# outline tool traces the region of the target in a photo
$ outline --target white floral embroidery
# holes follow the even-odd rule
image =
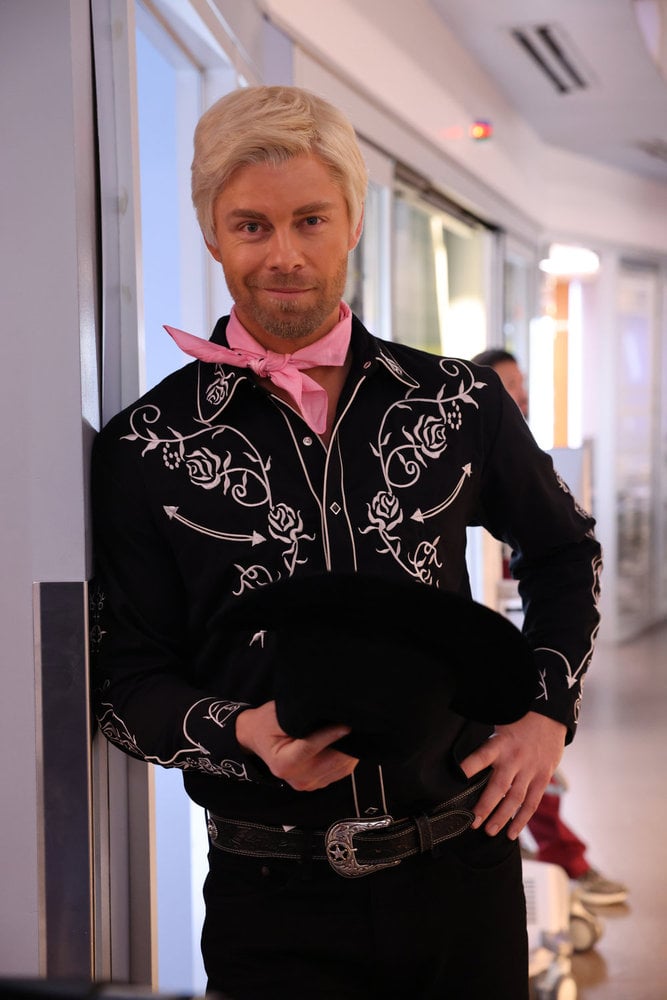
[[[386,489],[378,492],[367,505],[369,526],[359,529],[361,534],[377,531],[384,546],[376,550],[381,554],[388,553],[411,576],[420,581],[437,585],[433,570],[443,568],[437,556],[440,536],[420,542],[414,552],[402,554],[400,538],[391,532],[405,519],[398,493],[417,484],[425,470],[443,455],[448,446],[448,434],[457,432],[463,425],[463,405],[479,406],[471,394],[473,388],[482,389],[485,384],[475,381],[471,371],[464,363],[441,359],[439,365],[446,379],[434,397],[423,397],[418,394],[420,387],[412,381],[403,399],[394,402],[387,410],[380,423],[377,440],[370,445],[372,453],[380,462]],[[422,523],[440,513],[455,500],[472,472],[472,465],[468,462],[461,470],[461,476],[453,489],[438,504],[426,511],[419,509],[410,514],[410,519]],[[403,416],[400,439],[392,428],[399,410]],[[405,374],[384,355],[382,361],[397,374]],[[452,393],[447,386],[456,378],[457,390]]]
[[[217,487],[222,481],[222,461],[219,455],[205,447],[186,454],[184,458],[190,478],[193,484],[208,490]]]
[[[313,542],[315,535],[306,535],[300,513],[282,502],[270,510],[268,518],[268,527],[272,537],[287,544],[288,548],[282,553],[290,577],[294,572],[296,565],[306,563],[308,559],[298,559],[299,543],[304,540]]]
[[[191,736],[188,731],[188,725],[193,714],[199,715],[202,706],[208,701],[209,705],[207,710],[199,716],[200,720],[209,721],[222,730],[227,723],[245,703],[235,701],[203,699],[192,705],[186,714],[183,724],[183,735],[187,745],[179,749],[168,759],[163,759],[157,756],[143,753],[135,737],[121,718],[115,714],[111,705],[103,703],[98,718],[99,727],[104,736],[123,750],[148,762],[168,767],[177,767],[181,770],[188,771],[195,770],[210,774],[221,775],[239,780],[249,780],[244,763],[224,759],[218,763],[212,760],[210,751]]]
[[[274,578],[266,567],[259,565],[253,565],[249,567],[244,567],[239,564],[234,564],[235,568],[239,573],[239,578],[238,589],[233,590],[234,596],[240,596],[245,590],[252,590],[257,588],[277,581],[281,578],[281,574],[277,574]]]
[[[305,532],[301,513],[284,502],[274,502],[270,477],[271,458],[264,459],[258,450],[240,430],[230,425],[210,423],[187,436],[168,427],[168,434],[159,435],[155,430],[161,418],[161,412],[156,405],[144,405],[134,410],[129,418],[131,431],[122,440],[144,442],[142,457],[158,448],[162,448],[162,458],[166,469],[177,474],[186,474],[192,485],[209,492],[221,489],[224,496],[247,509],[258,508],[262,530],[255,528],[250,532],[232,532],[219,530],[192,520],[176,506],[165,505],[164,510],[168,518],[213,539],[257,545],[265,541],[268,535],[285,545],[282,556],[288,576],[292,576],[297,566],[307,563],[308,559],[303,554],[304,543],[315,541],[315,536]],[[233,591],[236,597],[247,590],[276,581],[282,575],[257,562],[247,567],[235,563],[240,578]],[[206,391],[206,399],[215,403],[223,399],[229,388],[229,380],[222,369],[216,368],[213,381]],[[234,447],[219,448],[219,443],[231,441]]]
[[[206,401],[213,406],[220,406],[229,396],[236,377],[235,373],[225,371],[220,365],[216,365],[213,378],[205,393]]]
[[[577,666],[573,667],[568,659],[561,651],[548,647],[536,647],[535,652],[551,654],[558,663],[562,664],[568,690],[579,684],[579,691],[574,707],[575,721],[578,721],[578,714],[581,700],[585,673],[589,665],[600,626],[599,622],[592,631],[588,648]],[[591,590],[595,608],[599,607],[600,585],[600,580],[602,569],[602,560],[601,556],[592,561],[592,586]],[[540,669],[540,683],[541,691],[539,698],[548,701],[549,699],[546,669]]]

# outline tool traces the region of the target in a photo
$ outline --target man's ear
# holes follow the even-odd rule
[[[362,208],[359,220],[356,227],[350,234],[349,251],[352,251],[358,244],[363,228],[365,204]]]
[[[205,243],[207,248],[209,252],[215,260],[221,263],[221,259],[219,250],[216,244],[212,243],[205,239]]]

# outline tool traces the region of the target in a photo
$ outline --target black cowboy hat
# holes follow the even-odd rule
[[[263,630],[272,655],[273,685],[278,721],[287,734],[299,739],[328,724],[349,725],[351,733],[335,745],[351,755],[381,762],[403,760],[424,749],[451,723],[452,714],[491,725],[511,723],[527,713],[538,687],[532,653],[520,631],[510,621],[489,608],[461,596],[418,583],[393,581],[357,574],[326,574],[288,579],[252,592],[234,612],[240,624]]]

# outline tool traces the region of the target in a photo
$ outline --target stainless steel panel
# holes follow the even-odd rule
[[[35,583],[34,594],[36,647],[37,743],[37,763],[40,774],[39,820],[41,829],[41,967],[47,977],[93,978],[93,901],[91,793],[91,736],[87,644],[87,585],[81,582]]]

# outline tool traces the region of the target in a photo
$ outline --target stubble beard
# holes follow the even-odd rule
[[[240,302],[243,308],[266,333],[284,340],[299,340],[307,338],[323,324],[341,301],[345,286],[347,274],[347,256],[341,263],[334,276],[322,286],[317,289],[319,293],[313,305],[305,307],[300,303],[280,299],[267,308],[253,291],[262,285],[244,284],[244,295],[239,295],[240,289],[236,282],[227,281],[230,293],[235,302]],[[290,281],[284,281],[285,287],[289,286]]]

